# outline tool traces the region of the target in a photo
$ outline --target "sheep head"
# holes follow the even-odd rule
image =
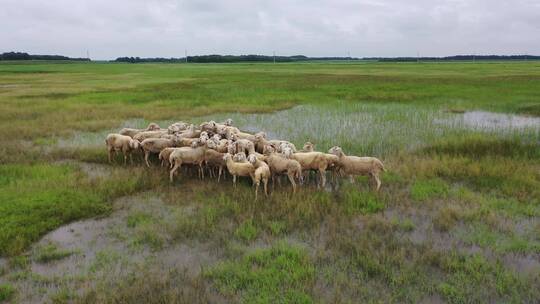
[[[211,149],[215,149],[213,150],[217,149],[217,145],[215,141],[213,140],[208,140],[206,143],[208,148]]]
[[[303,147],[303,150],[306,151],[310,151],[310,152],[314,150],[314,144],[310,142],[306,142]]]
[[[230,153],[226,153],[223,157],[223,160],[227,162],[227,161],[231,159],[231,157],[232,157]]]
[[[228,153],[233,154],[237,153],[236,152],[236,147],[235,143],[229,140],[228,143],[228,145],[227,149]]]
[[[158,124],[154,123],[150,123],[147,127],[147,130],[150,131],[160,130],[160,126]]]
[[[249,162],[254,165],[257,161],[256,155],[254,154],[250,154],[247,159],[248,159]]]
[[[335,146],[330,149],[329,149],[328,153],[331,154],[333,154],[339,157],[343,155],[343,151],[342,151],[341,147],[337,146]]]
[[[224,124],[227,126],[232,126],[233,124],[233,120],[230,118],[228,118],[225,122]]]
[[[266,139],[266,133],[262,132],[259,132],[254,135],[255,142],[260,142],[261,140]]]
[[[270,145],[265,145],[263,149],[263,154],[268,155],[272,153],[275,153],[276,152],[276,148],[273,145],[269,144]]]
[[[247,158],[245,153],[243,152],[238,152],[240,153],[236,153],[233,157],[233,160],[236,162],[245,162]]]
[[[291,158],[291,157],[293,154],[293,152],[291,148],[287,146],[282,149],[282,154],[287,158]]]

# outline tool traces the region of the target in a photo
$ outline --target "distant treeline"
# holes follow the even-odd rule
[[[234,56],[236,55],[201,55],[199,56],[187,56],[187,62],[196,63],[222,63],[245,62],[290,62],[313,61],[357,61],[364,60],[386,62],[404,62],[427,61],[464,61],[487,60],[540,60],[540,56],[526,55],[461,55],[441,57],[366,57],[362,58],[350,57],[308,57],[303,55],[287,56],[244,55]],[[178,58],[151,58],[129,57],[120,57],[112,61],[114,62],[144,63],[145,62],[162,62],[177,63],[186,62],[186,57]]]
[[[311,61],[316,60],[320,61],[329,60],[359,60],[359,58],[345,57],[308,57],[303,55],[287,56],[278,56],[252,55],[202,55],[198,56],[187,56],[187,62],[204,63],[222,63],[245,62],[275,62],[288,62]],[[180,58],[151,58],[129,57],[120,57],[113,61],[118,62],[143,63],[144,62],[186,62],[186,57]]]
[[[487,60],[540,60],[540,56],[528,55],[454,55],[456,56],[436,57],[381,57],[361,58],[367,60],[372,60],[384,62],[404,62],[427,61],[464,61]]]
[[[0,60],[62,60],[85,61],[90,61],[90,59],[86,58],[72,58],[64,56],[58,55],[31,55],[27,53],[23,52],[7,52],[0,54]]]

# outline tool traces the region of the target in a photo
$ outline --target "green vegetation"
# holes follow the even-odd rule
[[[15,293],[15,288],[12,286],[8,284],[0,284],[0,302],[2,302],[7,301],[11,299]]]
[[[491,302],[532,303],[540,297],[540,157],[540,123],[532,118],[516,118],[520,126],[504,125],[504,117],[488,115],[487,126],[477,125],[462,113],[477,110],[540,116],[540,62],[424,63],[164,64],[0,62],[0,71],[0,167],[0,300],[39,301],[85,303],[160,303],[255,302],[338,303],[359,302],[411,303],[445,301],[449,303]],[[251,184],[243,178],[235,190],[229,181],[198,180],[185,171],[172,186],[163,167],[146,168],[138,155],[133,166],[122,166],[120,158],[108,165],[103,138],[121,127],[143,127],[153,120],[163,126],[178,120],[221,120],[231,117],[240,128],[249,131],[265,130],[270,137],[289,139],[298,146],[310,140],[320,152],[339,144],[347,154],[379,156],[386,166],[380,193],[371,192],[368,177],[356,178],[354,185],[344,179],[324,190],[305,184],[293,195],[287,182],[256,202]],[[67,223],[94,217],[98,223],[113,218],[96,237],[68,231],[81,248],[73,248],[59,242],[33,244],[45,234]],[[75,266],[71,260],[82,260]]]
[[[314,268],[309,258],[304,250],[283,244],[279,244],[269,249],[260,249],[246,255],[237,261],[227,262],[217,266],[206,274],[214,280],[219,289],[224,293],[231,296],[237,295],[246,303],[312,303],[313,301],[308,292],[314,280]]]
[[[72,255],[74,253],[73,251],[60,249],[55,245],[53,244],[48,244],[37,248],[37,252],[35,258],[36,261],[41,263],[45,263],[53,261],[62,259]]]

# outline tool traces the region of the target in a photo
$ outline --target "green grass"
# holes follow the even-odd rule
[[[280,243],[268,249],[259,249],[245,255],[237,260],[223,263],[210,270],[207,274],[222,292],[232,297],[237,295],[243,303],[313,303],[314,301],[310,295],[310,287],[313,283],[314,277],[314,266],[303,249]]]
[[[50,301],[82,303],[153,303],[256,302],[411,303],[441,301],[452,303],[490,302],[531,303],[538,299],[538,272],[526,277],[516,273],[508,259],[538,258],[540,202],[540,125],[488,128],[469,124],[462,112],[473,110],[540,115],[540,62],[431,63],[187,64],[26,63],[0,62],[0,135],[4,141],[0,148],[0,255],[10,258],[0,274],[0,294],[16,295],[24,302],[33,290]],[[367,178],[358,178],[353,186],[343,179],[332,191],[321,191],[308,184],[292,196],[288,183],[255,202],[252,186],[243,178],[235,191],[229,179],[221,183],[184,177],[171,186],[163,169],[143,167],[139,155],[134,166],[108,165],[103,138],[122,127],[142,127],[155,120],[163,127],[176,120],[199,122],[211,119],[222,120],[231,117],[239,128],[249,131],[265,130],[270,137],[287,139],[299,146],[310,140],[320,152],[339,144],[347,154],[377,156],[386,166],[380,193],[370,191]],[[55,261],[77,252],[64,249],[61,244],[30,247],[46,233],[66,223],[87,218],[108,216],[116,198],[148,190],[166,203],[166,212],[149,203],[142,209],[129,210],[116,232],[125,252],[100,248],[84,272],[61,278],[45,278],[32,271],[32,262],[41,262],[40,267],[54,267]],[[179,245],[198,249],[194,256],[210,256],[216,260],[193,274],[161,265]],[[110,269],[124,269],[120,274]]]
[[[51,165],[47,164],[25,165],[0,165],[0,215],[0,254],[9,255],[20,253],[45,233],[65,223],[84,218],[106,214],[111,210],[110,199],[142,189],[148,185],[149,181],[142,179],[144,172],[139,170],[121,169],[108,178],[100,179],[96,181],[89,180],[85,174],[72,165]]]
[[[74,254],[75,252],[68,250],[59,249],[58,247],[53,244],[48,244],[37,248],[37,251],[35,255],[35,260],[40,263],[47,263],[53,261],[60,260],[70,256]]]
[[[9,300],[14,296],[15,292],[15,290],[11,285],[7,284],[0,284],[0,302],[8,301]]]

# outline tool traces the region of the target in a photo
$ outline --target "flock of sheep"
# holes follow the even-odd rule
[[[259,185],[263,183],[265,195],[268,195],[267,185],[270,178],[274,181],[276,175],[287,175],[295,193],[297,181],[303,183],[311,170],[318,172],[317,186],[325,188],[327,171],[331,172],[333,177],[348,176],[352,183],[356,175],[368,175],[375,183],[375,187],[378,192],[381,184],[379,176],[380,172],[385,170],[383,164],[378,158],[370,157],[346,156],[339,146],[334,146],[326,153],[314,151],[314,145],[309,142],[305,143],[303,149],[298,151],[293,143],[284,140],[268,139],[264,132],[253,134],[244,132],[233,126],[233,121],[229,119],[221,124],[213,121],[203,123],[197,128],[192,124],[181,122],[174,123],[164,130],[153,122],[145,129],[122,128],[119,133],[108,134],[106,141],[110,163],[117,152],[123,152],[125,165],[129,156],[132,163],[132,153],[143,150],[146,164],[150,168],[149,155],[153,153],[158,154],[162,165],[170,168],[169,176],[171,183],[183,165],[195,166],[198,170],[199,177],[203,178],[206,169],[212,178],[217,175],[218,183],[225,167],[230,174],[236,187],[236,177],[250,177],[256,186],[255,195],[257,197]]]

